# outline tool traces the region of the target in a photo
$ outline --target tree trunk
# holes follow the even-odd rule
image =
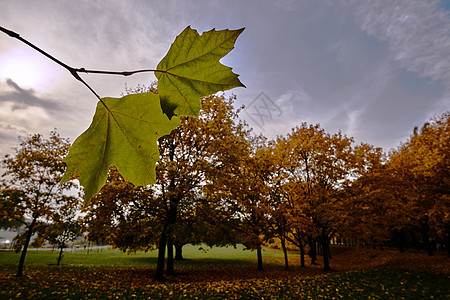
[[[303,244],[301,240],[299,241],[300,257],[301,267],[305,267],[305,252]]]
[[[169,201],[169,205],[161,237],[158,250],[158,260],[155,278],[158,281],[164,281],[164,269],[165,251],[166,245],[170,244],[172,260],[170,262],[171,266],[169,266],[169,260],[168,263],[168,273],[173,272],[173,238],[172,234],[173,226],[171,225],[175,224],[177,211],[178,207],[179,199],[177,199],[173,193],[176,186],[175,181],[173,176],[170,181],[169,186],[170,195],[167,200]],[[172,139],[172,143],[170,149],[169,160],[174,162],[174,155],[176,147]],[[164,196],[166,194],[163,192]]]
[[[302,237],[300,233],[299,234],[300,230],[297,230],[297,232],[295,236],[295,240],[296,242],[295,244],[299,247],[300,253],[300,265],[301,267],[305,267],[305,251]]]
[[[180,243],[176,242],[174,243],[175,249],[175,260],[182,261],[184,260],[182,253],[182,249],[183,245]]]
[[[331,270],[329,262],[329,249],[328,245],[329,243],[327,235],[325,229],[322,229],[321,244],[323,260],[324,270],[326,271]]]
[[[323,256],[323,250],[322,252],[323,248],[322,245],[320,240],[319,239],[319,244],[318,246],[320,247],[317,247],[317,253],[319,256]]]
[[[285,239],[281,239],[281,244],[283,251],[284,255],[285,269],[286,270],[290,269],[289,268],[288,257],[286,245]]]
[[[166,273],[169,275],[173,275],[175,274],[174,269],[174,253],[173,249],[174,245],[173,238],[173,231],[174,225],[176,222],[177,216],[177,212],[179,200],[174,198],[171,201],[170,207],[168,215],[167,239],[168,254],[167,269]]]
[[[33,228],[34,228],[36,222],[36,218],[33,218],[32,223],[31,221],[30,225],[27,230],[26,238],[25,242],[21,255],[19,262],[17,274],[18,278],[19,277],[23,275],[23,270],[25,258],[28,248],[33,232]]]
[[[308,255],[309,255],[311,259],[311,263],[312,265],[316,265],[317,264],[316,261],[317,256],[316,251],[316,243],[315,239],[314,239],[310,236],[308,236],[309,251]]]
[[[258,249],[257,247],[257,257],[258,267],[258,271],[262,271],[264,270],[263,267],[262,254],[262,250],[260,246]]]
[[[60,266],[60,263],[62,259],[63,254],[64,244],[63,244],[61,245],[60,246],[60,250],[59,255],[57,261],[57,266]]]
[[[167,267],[166,274],[169,275],[173,275],[175,274],[174,267],[174,245],[172,237],[170,237],[168,238],[167,247]]]
[[[167,225],[165,224],[159,243],[158,248],[158,252],[157,267],[155,276],[155,280],[159,281],[163,281],[164,279],[164,270],[165,256],[165,252],[167,241]]]
[[[421,225],[422,237],[424,248],[430,256],[433,255],[433,250],[432,243],[430,243],[429,238],[429,227],[427,222],[423,222]]]
[[[167,218],[165,222],[158,249],[158,260],[156,274],[155,279],[159,281],[164,281],[164,273],[165,251],[166,246],[170,241],[171,251],[172,255],[169,255],[168,266],[167,274],[173,274],[174,270],[173,265],[173,242],[172,238],[173,224],[175,224],[176,220],[177,211],[179,200],[175,198],[171,198],[170,203],[169,211],[167,213]]]

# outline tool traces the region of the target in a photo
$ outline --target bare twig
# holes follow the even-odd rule
[[[158,72],[158,70],[152,69],[146,69],[130,71],[112,71],[92,70],[88,70],[84,68],[78,68],[80,69],[76,69],[76,72],[90,73],[95,74],[99,74],[116,75],[129,76],[137,73],[150,72]]]
[[[83,80],[78,73],[106,74],[111,75],[116,75],[129,76],[137,73],[150,72],[156,72],[159,70],[147,69],[120,72],[114,71],[90,70],[83,68],[74,68],[66,64],[48,53],[30,42],[22,37],[17,33],[0,26],[0,30],[11,37],[19,40],[48,58],[64,68],[70,72],[73,77],[85,85],[96,97],[104,106],[109,112],[111,112],[100,96],[96,93],[94,89]]]

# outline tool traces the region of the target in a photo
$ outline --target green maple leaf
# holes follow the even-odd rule
[[[86,202],[99,191],[106,181],[108,170],[111,165],[116,166],[122,176],[136,185],[146,185],[155,183],[155,164],[159,159],[159,152],[156,140],[170,132],[181,124],[178,118],[169,119],[162,112],[158,95],[146,93],[125,96],[121,98],[103,98],[104,105],[99,102],[92,122],[89,128],[76,139],[70,150],[68,155],[64,160],[68,166],[61,182],[65,182],[76,177],[84,188]]]
[[[234,30],[212,30],[199,35],[196,30],[187,27],[174,41],[165,57],[158,64],[155,74],[158,80],[158,90],[160,97],[162,110],[171,118],[174,115],[186,115],[197,116],[201,108],[200,97],[207,96],[213,94],[219,91],[224,91],[236,87],[245,87],[238,78],[238,75],[233,73],[231,68],[220,63],[219,60],[231,51],[234,47],[235,41],[244,29]]]

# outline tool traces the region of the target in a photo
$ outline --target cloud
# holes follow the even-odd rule
[[[72,118],[68,103],[60,104],[58,100],[42,95],[31,89],[23,89],[16,83],[9,78],[4,82],[0,82],[0,153],[10,152],[11,147],[17,143],[17,136],[25,136],[32,133],[43,133],[48,132],[56,127],[76,127],[76,121]]]
[[[40,131],[48,125],[50,118],[46,111],[39,107],[27,106],[19,108],[15,107],[15,104],[11,102],[0,102],[0,140],[2,141],[0,145],[0,153],[5,153],[10,152],[12,146],[16,144],[18,136],[25,136],[29,133],[37,130]]]
[[[51,116],[42,107],[34,106],[19,106],[12,102],[4,102],[0,104],[0,124],[2,128],[15,129],[21,129],[19,131],[27,131],[39,128],[46,123],[49,123],[51,120]],[[7,127],[12,124],[14,124],[14,126]]]
[[[370,35],[388,43],[392,59],[405,69],[436,81],[443,80],[446,85],[450,85],[450,13],[439,8],[439,1],[405,0],[393,1],[371,0],[369,1],[350,1],[356,8],[355,20],[360,27]]]
[[[315,123],[312,111],[317,110],[317,105],[309,94],[300,86],[295,89],[289,90],[276,98],[272,98],[264,92],[260,93],[250,104],[245,106],[244,112],[241,116],[252,127],[255,134],[261,133],[270,138],[274,138],[279,135],[285,135],[294,127],[299,124],[300,120],[312,123]]]
[[[54,101],[47,99],[42,99],[36,95],[32,89],[23,89],[11,79],[6,79],[6,86],[0,83],[0,103],[6,102],[10,102],[14,103],[12,109],[13,111],[17,109],[22,108],[25,106],[29,106],[40,107],[45,110],[56,111],[60,111],[61,109],[60,105]]]
[[[3,142],[7,141],[9,144],[9,142],[17,140],[18,135],[19,136],[25,135],[27,134],[25,130],[18,128],[8,124],[0,124],[0,138]]]
[[[149,2],[144,0],[111,2],[107,5],[86,0],[73,2],[35,1],[17,1],[0,10],[2,25],[19,33],[71,66],[93,69],[123,70],[153,68],[164,55],[177,34],[189,24],[200,32],[214,28],[247,28],[237,42],[236,47],[222,62],[234,68],[248,88],[230,91],[237,94],[237,108],[241,104],[249,105],[260,92],[265,92],[282,111],[282,116],[274,116],[264,124],[264,134],[270,137],[288,133],[292,127],[305,121],[312,124],[319,123],[329,132],[342,131],[358,140],[389,148],[407,137],[414,126],[420,126],[432,115],[450,107],[449,12],[439,8],[438,1],[406,0],[339,0],[266,1],[262,2],[246,1],[179,1]],[[55,78],[43,94],[12,82],[0,83],[0,103],[10,121],[0,120],[1,125],[12,124],[18,130],[45,132],[56,127],[72,139],[88,126],[95,109],[96,98],[64,70],[58,67]],[[146,73],[130,77],[91,75],[82,76],[101,96],[118,97],[126,85],[148,84],[155,76]],[[27,47],[5,36],[0,38],[0,52],[10,52],[13,46]],[[36,117],[36,121],[20,119],[25,112]],[[0,134],[8,130],[0,126]]]

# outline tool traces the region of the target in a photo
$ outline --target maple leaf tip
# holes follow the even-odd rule
[[[192,29],[191,26],[192,25],[188,25],[179,35],[180,35],[187,31],[192,30],[198,33],[196,29]]]
[[[247,27],[243,27],[238,29],[233,30],[231,31],[235,31],[238,37],[246,28]]]

